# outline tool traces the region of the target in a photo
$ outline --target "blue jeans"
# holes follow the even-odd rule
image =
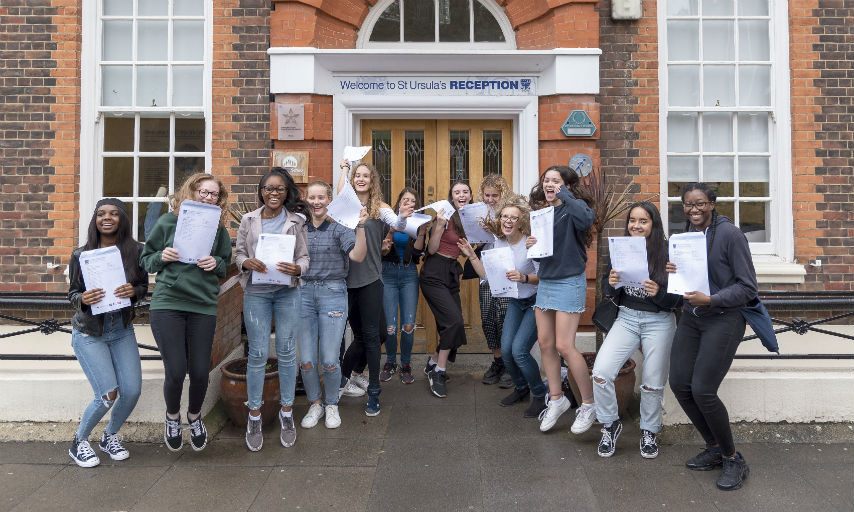
[[[113,410],[106,431],[112,434],[117,433],[134,409],[141,392],[141,362],[133,325],[124,328],[121,313],[106,313],[104,321],[104,330],[102,336],[92,336],[72,329],[72,348],[94,392],[94,398],[84,411],[77,433],[78,439],[86,440],[95,426],[112,406]],[[114,400],[108,400],[109,393],[118,390],[118,397]]]
[[[246,404],[250,410],[259,410],[262,404],[263,385],[270,344],[271,322],[275,317],[275,341],[278,364],[280,395],[280,402],[283,407],[289,407],[293,405],[295,393],[296,373],[296,351],[295,338],[297,330],[301,324],[300,317],[300,288],[283,287],[276,291],[261,293],[245,293],[243,309],[249,347],[247,370],[247,384],[248,400]]]
[[[613,422],[619,419],[614,380],[623,365],[640,346],[643,350],[643,356],[640,409],[640,428],[657,434],[661,428],[663,392],[668,377],[671,348],[676,327],[674,314],[668,311],[654,313],[637,310],[621,306],[618,316],[597,355],[592,373],[597,419],[603,423]]]
[[[529,389],[534,397],[542,398],[546,395],[547,389],[543,382],[537,362],[530,353],[531,349],[537,340],[537,332],[534,307],[536,300],[536,296],[523,299],[511,298],[508,305],[502,330],[501,347],[502,358],[517,390]]]
[[[304,281],[300,288],[301,298],[301,312],[303,327],[298,340],[301,366],[311,365],[310,369],[301,369],[308,402],[312,403],[321,398],[321,390],[318,369],[318,352],[322,368],[326,405],[337,405],[339,397],[338,392],[341,379],[341,369],[339,365],[340,342],[346,328],[348,297],[345,280]]]
[[[383,298],[383,307],[387,325],[387,336],[385,341],[386,357],[388,362],[396,362],[398,343],[397,332],[399,326],[400,334],[400,352],[401,364],[405,365],[410,364],[412,348],[414,341],[415,320],[419,295],[418,284],[418,272],[416,264],[398,265],[384,261],[383,265],[382,278],[384,287]],[[404,327],[409,325],[413,326],[409,332]]]

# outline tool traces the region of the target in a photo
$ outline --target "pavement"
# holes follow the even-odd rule
[[[509,391],[479,383],[480,372],[451,371],[446,400],[430,396],[424,376],[418,372],[416,383],[405,387],[396,377],[383,385],[381,415],[371,418],[364,416],[364,399],[344,398],[340,406],[342,427],[328,431],[322,421],[312,430],[299,429],[295,447],[283,449],[278,440],[278,424],[266,426],[264,448],[255,454],[246,449],[242,431],[227,423],[214,435],[205,451],[194,453],[186,442],[182,452],[170,453],[162,443],[126,442],[131,458],[117,463],[102,454],[99,468],[80,469],[67,457],[68,442],[0,442],[0,512],[7,511],[196,510],[203,511],[288,510],[404,511],[413,510],[484,511],[747,511],[854,510],[854,445],[852,438],[836,443],[740,443],[738,447],[752,468],[742,490],[724,493],[714,486],[719,471],[696,472],[685,469],[684,462],[702,448],[699,437],[662,433],[659,458],[646,460],[639,455],[637,419],[627,418],[613,458],[597,457],[598,425],[578,437],[568,432],[574,415],[566,413],[550,433],[539,433],[537,420],[522,418],[523,404],[504,409],[496,404]],[[308,408],[302,396],[295,407],[297,424]]]

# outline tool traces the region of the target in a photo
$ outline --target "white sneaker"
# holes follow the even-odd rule
[[[341,420],[339,414],[337,405],[327,405],[325,408],[325,424],[328,429],[333,429],[338,428],[341,424]]]
[[[561,398],[557,400],[547,400],[546,407],[539,415],[540,422],[540,430],[543,432],[550,430],[555,424],[560,416],[565,412],[570,409],[570,404],[565,396],[561,396]]]
[[[366,391],[354,383],[353,379],[349,379],[343,388],[339,388],[339,399],[343,396],[360,397],[365,395]]]
[[[361,389],[366,391],[369,385],[369,379],[362,374],[351,373],[350,383],[352,382]]]
[[[324,410],[322,404],[311,404],[311,405],[308,411],[301,421],[301,427],[307,429],[312,428],[316,426],[320,418],[324,416]]]
[[[595,406],[592,404],[582,404],[576,412],[576,418],[571,428],[571,432],[575,434],[580,434],[586,432],[593,424],[596,420]]]

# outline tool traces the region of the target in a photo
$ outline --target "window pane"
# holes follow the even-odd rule
[[[168,15],[168,0],[138,0],[138,14],[141,16],[164,16]]]
[[[469,184],[470,171],[469,173],[469,130],[450,130],[449,135],[450,142],[449,155],[450,159],[449,163],[450,167],[450,185],[457,181],[462,181]]]
[[[404,150],[405,166],[405,180],[406,185],[416,189],[419,193],[423,204],[424,200],[424,131],[405,131],[405,146]]]
[[[766,20],[741,20],[738,22],[739,34],[739,60],[744,61],[766,61],[770,60],[769,22]]]
[[[483,142],[483,175],[494,174],[502,174],[502,131],[498,130],[484,130],[482,134]]]
[[[704,106],[735,106],[735,66],[704,66],[703,71],[704,76],[703,103]]]
[[[744,182],[740,180],[739,183],[739,196],[743,198],[748,197],[769,197],[769,182]]]
[[[169,118],[154,118],[144,117],[140,119],[140,152],[169,152],[170,128],[170,122]]]
[[[768,15],[768,0],[740,0],[737,2],[738,14],[744,16],[764,16]]]
[[[733,0],[703,0],[702,2],[703,16],[729,16],[733,15]]]
[[[667,16],[694,16],[698,14],[698,4],[697,0],[668,0],[667,5]]]
[[[105,61],[128,61],[132,60],[132,21],[128,20],[108,20],[103,22],[103,44],[102,59]]]
[[[699,66],[670,65],[668,68],[668,103],[672,106],[697,106],[700,102],[700,70]]]
[[[738,113],[738,130],[739,152],[769,152],[768,113],[749,113]]]
[[[160,187],[168,188],[168,177],[169,157],[139,157],[139,196],[144,197],[155,197]]]
[[[703,152],[733,152],[732,115],[729,113],[705,113],[703,116]]]
[[[735,61],[734,42],[734,24],[732,21],[710,20],[703,20],[703,60],[708,61]]]
[[[739,180],[741,184],[740,195],[745,196],[767,196],[768,191],[769,171],[769,157],[742,156],[738,158],[739,168]],[[761,189],[753,187],[751,185],[762,185]]]
[[[695,182],[699,181],[699,166],[698,157],[694,156],[667,156],[667,163],[668,166],[667,171],[668,181],[675,182]]]
[[[118,151],[131,152],[134,148],[134,124],[135,122],[133,118],[106,117],[104,128],[104,151]]]
[[[710,157],[708,156],[703,158],[703,181],[711,183],[717,190],[719,196],[734,196],[734,191],[733,183],[734,179],[734,159],[731,157]]]
[[[473,0],[474,20],[474,40],[477,42],[505,42],[504,35],[498,22],[489,10],[485,7],[477,0]]]
[[[128,197],[133,195],[133,157],[127,157],[119,158],[115,157],[106,157],[103,163],[103,197]]]
[[[743,106],[765,106],[770,105],[770,91],[771,87],[770,66],[763,66],[743,65],[739,67],[739,104]]]
[[[739,225],[749,242],[768,242],[769,240],[767,227],[768,223],[768,203],[764,202],[744,202],[739,204],[740,214]]]
[[[173,60],[180,61],[200,61],[204,59],[204,22],[200,21],[173,21]]]
[[[175,118],[175,152],[203,152],[205,147],[205,123],[204,119],[198,118]]]
[[[469,0],[439,0],[439,40],[443,42],[466,42],[470,41],[470,35]]]
[[[684,189],[685,185],[698,181],[697,179],[684,182],[674,182],[672,181],[668,182],[668,197],[681,197],[682,193]]]
[[[149,203],[139,203],[137,223],[138,234],[137,241],[144,242],[153,229],[160,216],[168,212],[168,208],[165,202],[153,202]]]
[[[372,160],[380,176],[384,178],[382,183],[385,187],[384,194],[386,201],[392,204],[395,199],[391,195],[391,131],[389,130],[384,130],[380,131],[372,131]],[[409,185],[408,180],[405,186]]]
[[[395,1],[381,14],[374,27],[370,37],[370,41],[389,42],[396,42],[400,41],[400,9],[399,2]]]
[[[138,21],[138,38],[137,56],[139,61],[163,61],[167,60],[168,34],[168,23],[165,21]]]
[[[204,15],[204,7],[203,0],[174,0],[173,13],[176,16],[200,16]]]
[[[735,221],[734,206],[732,202],[725,202],[718,200],[716,203],[716,209],[720,215],[723,215],[734,221]],[[726,194],[724,194],[718,189],[718,196],[722,196]]]
[[[668,114],[667,124],[668,123],[667,131],[668,141],[667,148],[668,152],[683,153],[699,151],[697,121],[698,115],[695,113],[672,112]]]
[[[204,172],[204,157],[198,156],[196,157],[175,157],[174,179],[173,184],[174,189],[178,189],[186,180],[190,176],[196,173]]]
[[[137,94],[136,105],[142,107],[149,107],[158,106],[163,107],[167,106],[166,98],[167,80],[167,66],[139,66],[137,69]]]
[[[667,22],[667,42],[668,60],[673,61],[690,60],[695,61],[699,59],[699,38],[698,21],[680,20],[672,20]]]
[[[669,234],[681,233],[685,231],[686,218],[684,212],[681,202],[670,202],[668,205],[668,225],[667,227]]]
[[[132,102],[132,66],[102,66],[102,106],[129,106]]]
[[[172,104],[175,106],[201,106],[203,103],[203,66],[173,66],[173,100]]]
[[[106,16],[131,16],[133,13],[133,0],[103,0],[103,14]]]
[[[410,42],[435,42],[435,5],[433,0],[410,0],[404,2],[404,40]]]

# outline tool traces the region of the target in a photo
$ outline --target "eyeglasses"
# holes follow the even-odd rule
[[[220,196],[219,192],[210,191],[205,189],[199,189],[197,192],[201,198],[206,198],[210,197],[212,199],[217,200]]]
[[[515,222],[519,221],[520,217],[518,216],[514,216],[502,214],[499,218],[503,221],[511,221],[515,223]]]
[[[703,201],[699,201],[695,203],[683,203],[683,208],[686,210],[690,210],[696,207],[696,208],[702,210],[708,205],[712,203],[710,202]]]
[[[287,190],[286,187],[282,186],[277,187],[269,186],[265,186],[261,188],[265,192],[272,194],[272,193],[285,194],[286,190]]]

